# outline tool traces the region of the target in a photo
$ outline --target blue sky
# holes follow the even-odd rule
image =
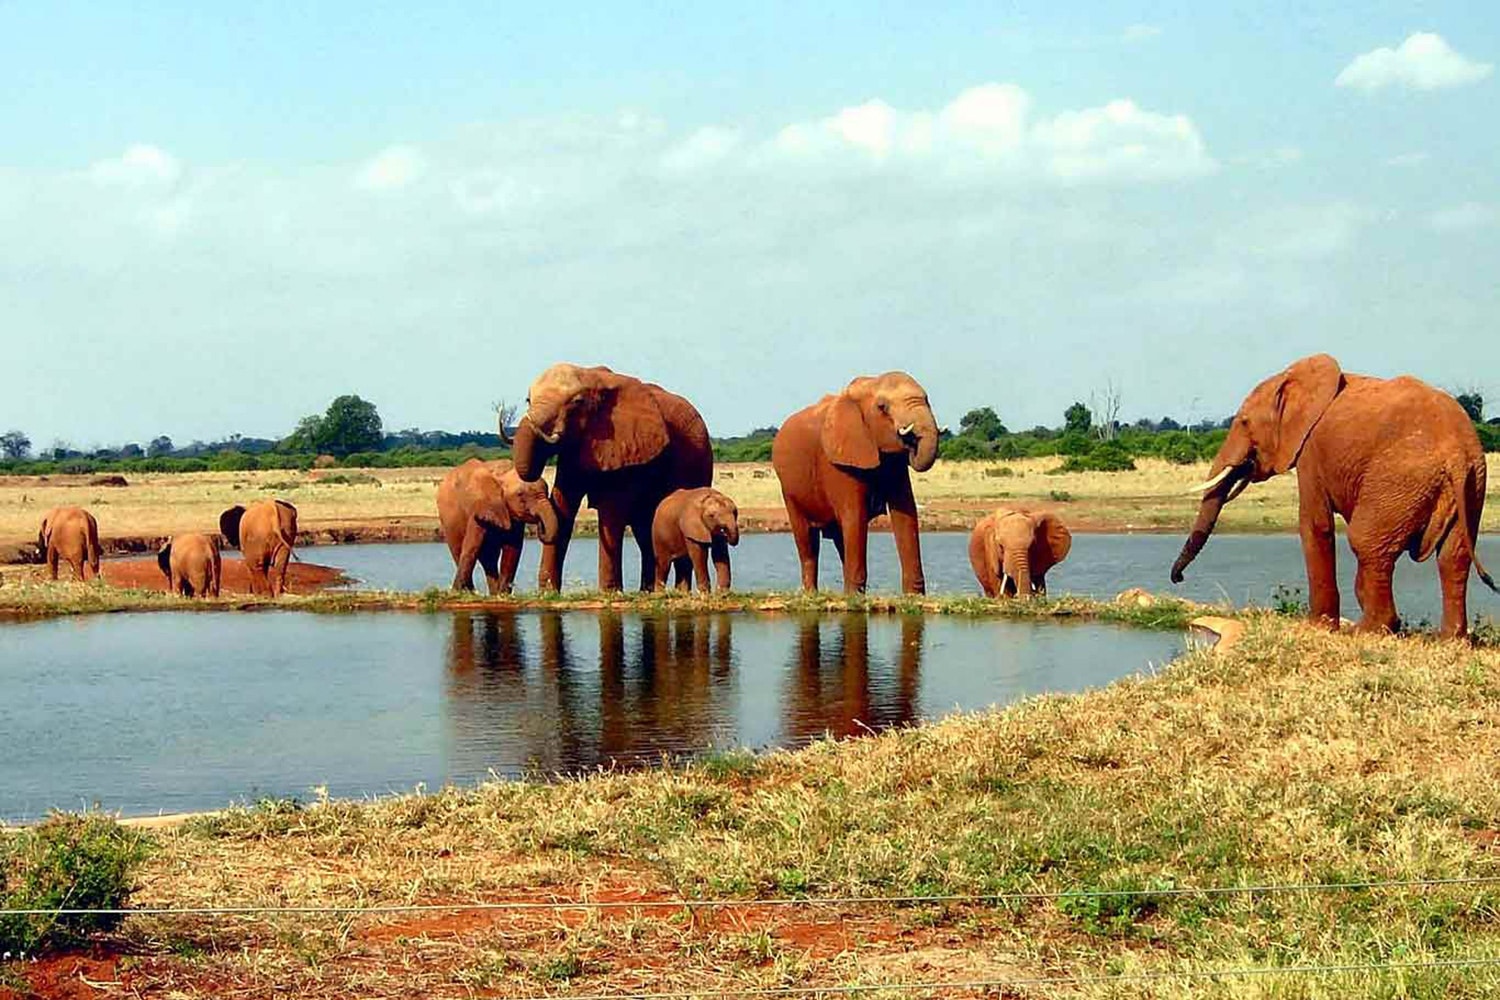
[[[718,434],[773,422],[857,374],[904,367],[925,383],[943,420],[989,403],[1013,426],[1057,422],[1066,404],[1115,383],[1126,415],[1222,416],[1262,377],[1300,355],[1326,349],[1354,371],[1415,373],[1439,385],[1500,393],[1495,315],[1500,304],[1500,131],[1495,127],[1500,10],[1474,3],[1297,5],[1053,4],[917,4],[577,5],[545,12],[492,4],[260,4],[232,18],[207,4],[0,3],[0,345],[24,378],[8,378],[0,424],[25,429],[39,446],[281,433],[343,391],[375,400],[390,427],[487,427],[493,400],[520,397],[534,373],[556,360],[610,364],[689,394]]]

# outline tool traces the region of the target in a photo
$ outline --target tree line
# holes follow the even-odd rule
[[[61,441],[35,453],[30,438],[19,429],[0,434],[0,473],[22,474],[128,472],[241,471],[259,469],[307,469],[315,466],[403,467],[455,465],[470,457],[499,458],[510,454],[496,431],[445,432],[410,428],[387,433],[375,405],[353,394],[337,396],[323,413],[305,416],[285,438],[272,439],[236,436],[213,442],[195,441],[180,447],[164,434],[146,442],[82,452]],[[1058,456],[1063,471],[1117,471],[1133,469],[1135,458],[1156,457],[1184,465],[1210,459],[1222,443],[1232,418],[1183,424],[1169,416],[1124,423],[1118,419],[1119,393],[1111,389],[1100,399],[1073,402],[1064,412],[1060,426],[1011,431],[991,406],[972,408],[961,417],[957,431],[943,430],[939,456],[949,461],[998,460]],[[722,462],[768,462],[777,427],[767,425],[740,436],[714,438],[715,460]],[[1472,419],[1485,451],[1500,451],[1500,418],[1485,419],[1483,395],[1468,391],[1454,396]]]

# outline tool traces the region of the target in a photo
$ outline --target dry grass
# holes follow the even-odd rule
[[[1408,962],[1500,956],[1500,892],[1491,887],[1161,898],[1130,894],[1161,887],[1498,875],[1500,652],[1426,640],[1333,636],[1268,615],[1251,618],[1246,639],[1229,653],[1195,652],[1160,673],[1080,696],[1037,698],[1009,709],[792,753],[717,758],[681,771],[606,775],[553,783],[504,783],[361,803],[268,804],[159,834],[159,850],[136,902],[181,905],[366,903],[478,899],[649,899],[732,895],[749,899],[804,894],[879,895],[1106,889],[1122,895],[1017,904],[718,911],[688,910],[240,920],[134,919],[127,924],[129,988],[144,996],[460,996],[788,986],[1207,970],[1242,966]],[[1168,997],[1490,996],[1500,985],[1500,971],[1491,968],[1353,975],[1180,980],[1017,988],[1003,996]]]

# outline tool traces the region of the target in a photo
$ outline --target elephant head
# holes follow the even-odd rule
[[[723,539],[729,546],[736,546],[739,540],[739,530],[737,506],[729,497],[716,490],[708,489],[692,501],[684,511],[682,527],[686,537],[701,544],[709,544],[715,539]]]
[[[222,512],[219,521],[220,530],[231,548],[240,548],[240,524],[246,511],[244,505],[236,505]]]
[[[882,454],[904,454],[910,467],[919,473],[928,470],[937,457],[939,430],[924,389],[914,378],[903,372],[889,372],[879,376],[855,378],[829,405],[824,416],[821,438],[824,451],[835,464],[874,470],[880,463]]]
[[[537,537],[544,544],[549,544],[555,539],[558,526],[557,516],[549,495],[547,484],[543,480],[524,481],[514,469],[509,469],[497,478],[500,494],[490,506],[490,513],[487,517],[482,510],[476,510],[476,516],[503,529],[511,527],[512,520],[537,526]]]
[[[1045,590],[1044,582],[1046,571],[1066,557],[1071,547],[1071,533],[1058,517],[1050,513],[1003,509],[995,513],[992,529],[985,540],[987,561],[996,570],[1001,582],[1000,594],[1027,597]]]
[[[1203,495],[1193,529],[1171,570],[1173,583],[1182,583],[1184,569],[1196,558],[1213,530],[1223,505],[1238,496],[1250,483],[1260,482],[1294,468],[1311,431],[1345,384],[1344,376],[1336,360],[1325,353],[1301,359],[1282,372],[1261,382],[1250,392],[1235,415],[1228,435],[1214,458],[1208,479],[1187,492]]]
[[[527,482],[539,479],[544,465],[554,454],[567,454],[585,472],[608,472],[649,462],[665,449],[669,441],[667,423],[649,387],[638,379],[616,373],[605,367],[586,368],[570,364],[556,364],[542,373],[528,390],[528,410],[517,425],[512,452],[515,469]]]

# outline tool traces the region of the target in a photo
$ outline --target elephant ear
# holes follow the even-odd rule
[[[505,480],[488,469],[480,469],[473,479],[477,502],[474,507],[473,516],[479,522],[507,531],[513,526],[505,489]]]
[[[222,512],[219,521],[220,530],[232,548],[240,548],[240,524],[245,512],[245,507],[241,505],[236,505]]]
[[[279,498],[274,501],[278,506],[287,510],[295,517],[297,514],[297,508],[290,502]]]
[[[685,504],[680,524],[681,529],[685,537],[695,542],[706,545],[712,543],[712,535],[705,518],[703,508],[704,502],[702,497],[697,497]]]
[[[1032,565],[1036,567],[1049,567],[1063,561],[1070,551],[1072,539],[1071,532],[1056,515],[1049,513],[1035,514],[1036,526],[1030,557]]]
[[[157,563],[162,573],[170,579],[170,563],[172,546],[172,542],[169,540],[159,548],[157,555]]]
[[[1294,467],[1313,428],[1344,385],[1343,374],[1336,360],[1325,353],[1298,360],[1280,376],[1262,385],[1248,414],[1257,448],[1265,448],[1260,463],[1270,474],[1282,474]]]
[[[833,464],[869,470],[878,467],[880,460],[878,447],[865,421],[860,405],[848,395],[839,395],[832,400],[824,414],[821,441],[825,453]]]
[[[987,565],[997,578],[1001,570],[1004,553],[1004,548],[997,530],[997,519],[992,515],[989,519],[983,538],[984,548]]]
[[[657,457],[667,446],[669,439],[666,421],[650,388],[638,380],[622,377],[617,384],[604,390],[598,403],[591,411],[583,430],[583,439],[578,452],[580,464],[588,472],[609,472],[647,463]]]

